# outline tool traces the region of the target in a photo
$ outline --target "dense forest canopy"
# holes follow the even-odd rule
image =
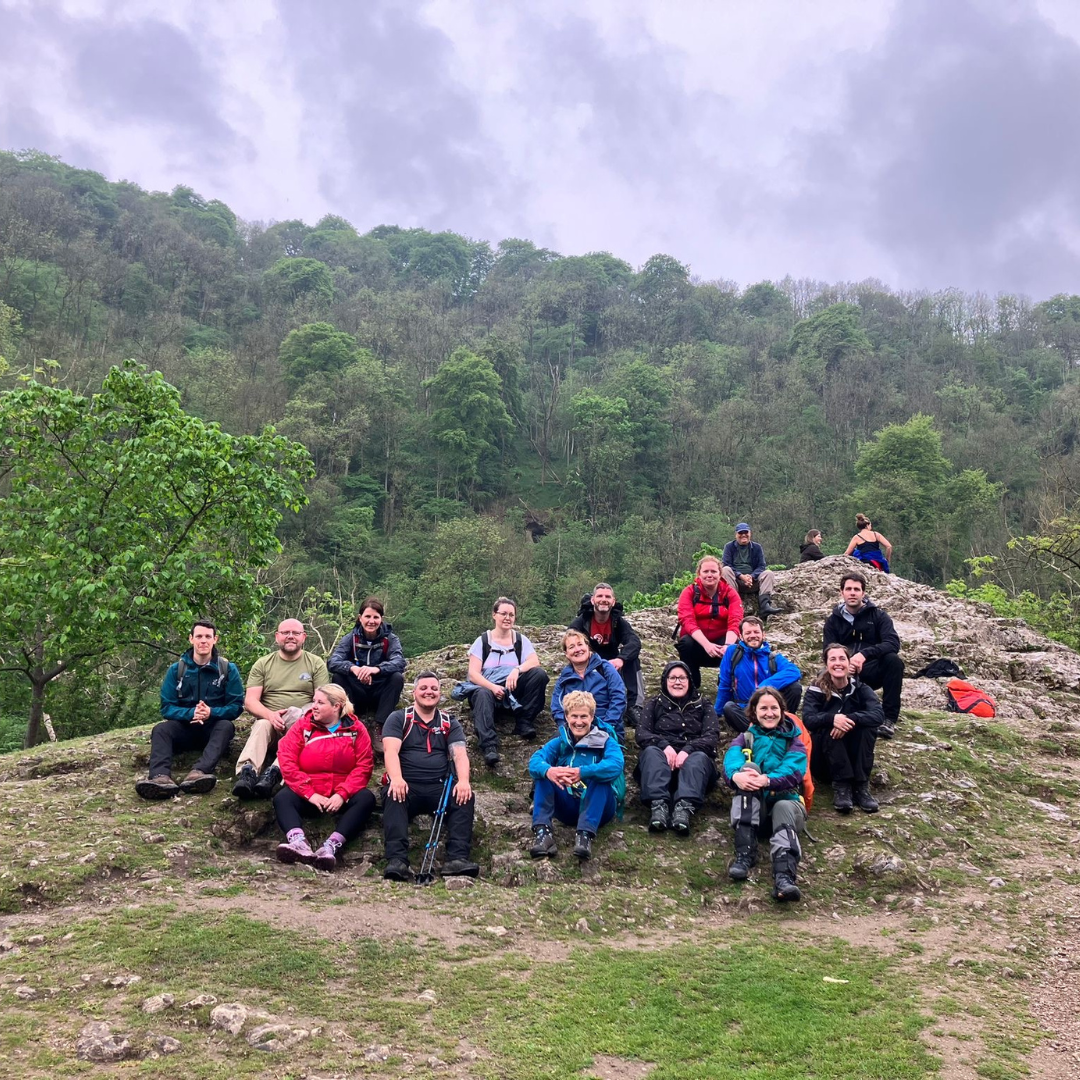
[[[992,555],[1006,592],[1070,590],[1069,539],[1078,480],[1080,296],[1059,295],[1034,303],[1022,296],[892,291],[876,281],[836,284],[790,279],[750,285],[697,280],[676,257],[658,253],[637,269],[606,251],[568,257],[513,237],[492,245],[450,233],[383,225],[361,234],[345,219],[243,223],[227,206],[184,187],[153,194],[36,152],[0,153],[0,377],[5,389],[28,377],[93,393],[113,365],[133,358],[180,389],[184,410],[235,435],[257,434],[268,424],[307,447],[317,468],[306,507],[280,525],[284,553],[264,578],[270,592],[268,620],[294,612],[332,633],[368,591],[380,594],[410,653],[474,634],[499,591],[519,597],[525,622],[565,621],[597,578],[605,578],[623,598],[674,577],[701,543],[724,543],[736,521],[748,519],[772,563],[792,563],[808,527],[822,528],[827,552],[842,551],[860,509],[893,541],[898,571],[936,584],[965,577],[972,557]],[[1025,558],[1035,544],[1008,547],[1011,537],[1042,535],[1039,564]]]

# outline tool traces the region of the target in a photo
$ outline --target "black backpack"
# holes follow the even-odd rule
[[[481,636],[481,646],[482,650],[481,665],[482,669],[491,651],[490,632],[486,631]],[[514,631],[514,650],[519,666],[522,662],[522,657],[523,647],[521,634]]]

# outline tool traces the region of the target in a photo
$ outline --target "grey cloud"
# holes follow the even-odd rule
[[[1056,32],[1028,3],[992,6],[965,0],[944,4],[929,0],[907,0],[897,6],[894,20],[877,49],[848,61],[846,106],[839,128],[810,140],[801,153],[808,185],[792,210],[793,221],[815,221],[821,232],[841,235],[852,224],[894,257],[905,278],[940,285],[1025,291],[1038,295],[1075,288],[1080,261],[1061,237],[1080,228],[1080,119],[1074,105],[1080,98],[1080,47]],[[1054,221],[1050,229],[1030,224],[1046,214]]]

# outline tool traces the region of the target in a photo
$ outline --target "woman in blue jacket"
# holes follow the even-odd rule
[[[621,793],[625,793],[624,755],[613,730],[597,718],[594,696],[586,692],[572,691],[564,696],[565,724],[560,725],[558,735],[536,751],[529,762],[529,771],[535,782],[533,814],[534,843],[530,850],[532,858],[552,857],[558,853],[552,828],[553,818],[576,828],[574,855],[583,861],[591,858],[591,845],[601,827],[615,817]]]
[[[552,692],[551,713],[557,724],[565,723],[563,699],[569,692],[577,690],[589,693],[594,697],[597,721],[612,727],[621,744],[625,738],[626,690],[619,672],[607,661],[591,651],[588,639],[581,631],[569,630],[563,635],[562,644],[568,662],[557,678]]]

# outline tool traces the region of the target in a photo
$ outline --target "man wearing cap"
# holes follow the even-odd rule
[[[750,525],[742,521],[735,528],[735,539],[725,546],[722,559],[722,575],[725,582],[732,588],[737,590],[741,598],[754,594],[758,596],[758,613],[763,617],[780,614],[781,610],[772,603],[775,580],[773,572],[766,568],[766,561],[761,545],[752,541]]]

